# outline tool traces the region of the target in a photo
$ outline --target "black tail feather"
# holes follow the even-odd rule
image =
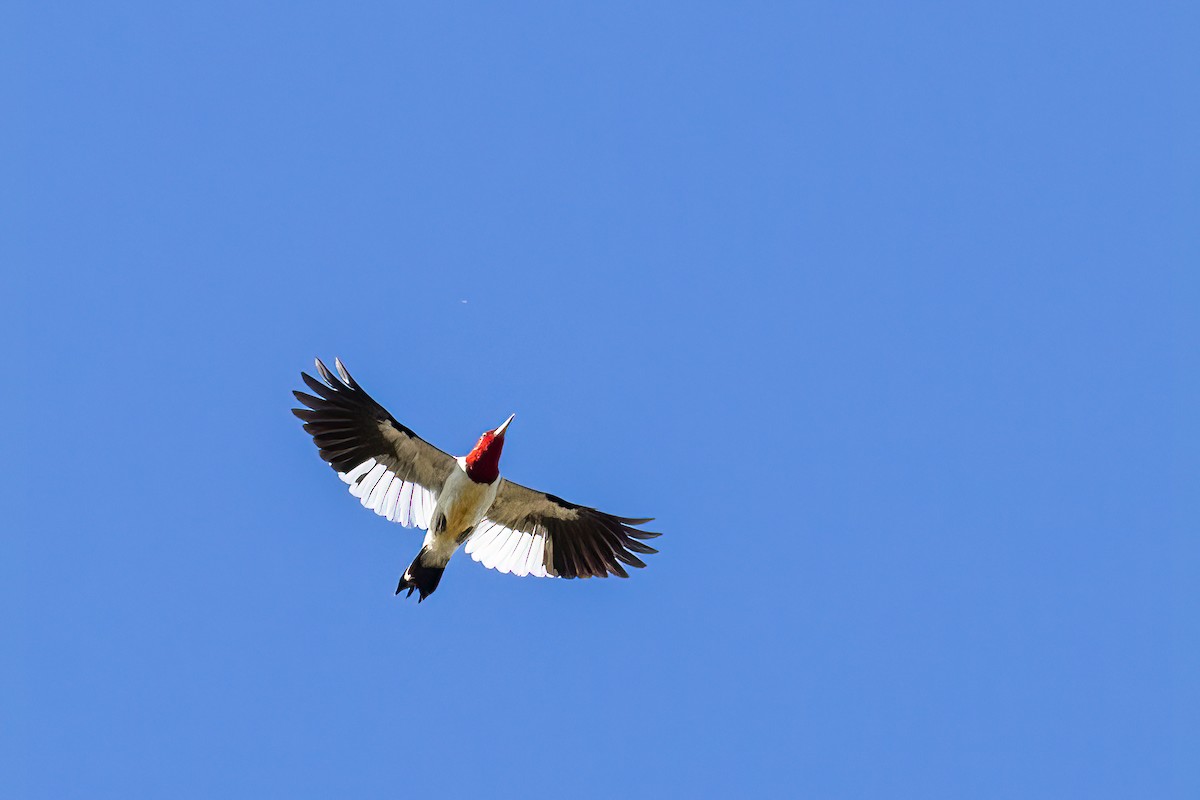
[[[434,566],[422,563],[426,558],[428,552],[426,548],[423,548],[402,576],[395,593],[399,595],[403,590],[408,589],[407,597],[411,597],[414,590],[419,592],[418,602],[422,601],[435,591],[441,579],[445,566]]]

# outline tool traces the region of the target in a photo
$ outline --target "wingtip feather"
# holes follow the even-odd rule
[[[294,395],[303,405],[307,406],[311,409],[315,410],[319,409],[324,401],[316,397],[297,390],[293,390]]]

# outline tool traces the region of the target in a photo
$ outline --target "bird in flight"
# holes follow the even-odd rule
[[[513,414],[496,429],[485,431],[468,455],[454,457],[428,443],[398,421],[359,386],[339,360],[335,359],[336,376],[317,358],[315,365],[324,383],[303,372],[300,377],[316,396],[295,390],[294,395],[306,408],[292,409],[314,441],[321,455],[364,506],[393,522],[427,530],[421,550],[401,578],[395,593],[419,591],[418,603],[434,592],[450,559],[460,547],[489,569],[521,576],[580,578],[629,575],[623,565],[645,567],[637,555],[658,552],[641,541],[661,535],[638,528],[653,519],[616,517],[501,478],[498,464]]]

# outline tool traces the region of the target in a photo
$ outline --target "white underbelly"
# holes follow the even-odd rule
[[[460,544],[465,534],[477,526],[493,503],[500,483],[500,478],[490,484],[481,484],[471,480],[466,474],[462,459],[458,459],[458,464],[448,477],[439,495],[430,523],[431,527],[425,538],[425,546],[447,560]],[[444,516],[445,522],[444,528],[440,528],[439,522]]]

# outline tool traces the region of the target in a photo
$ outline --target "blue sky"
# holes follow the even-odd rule
[[[1059,798],[1197,797],[1200,724],[1197,467],[1200,66],[1191,4],[497,4],[15,3],[0,11],[0,179],[7,508],[0,588],[8,657],[1,660],[0,770],[14,797],[726,796]],[[291,391],[314,356],[341,356],[365,387],[423,437],[457,454],[515,410],[502,466],[508,477],[621,515],[656,515],[662,552],[628,581],[519,581],[457,557],[435,596],[419,607],[391,594],[421,537],[358,508],[290,415]]]

